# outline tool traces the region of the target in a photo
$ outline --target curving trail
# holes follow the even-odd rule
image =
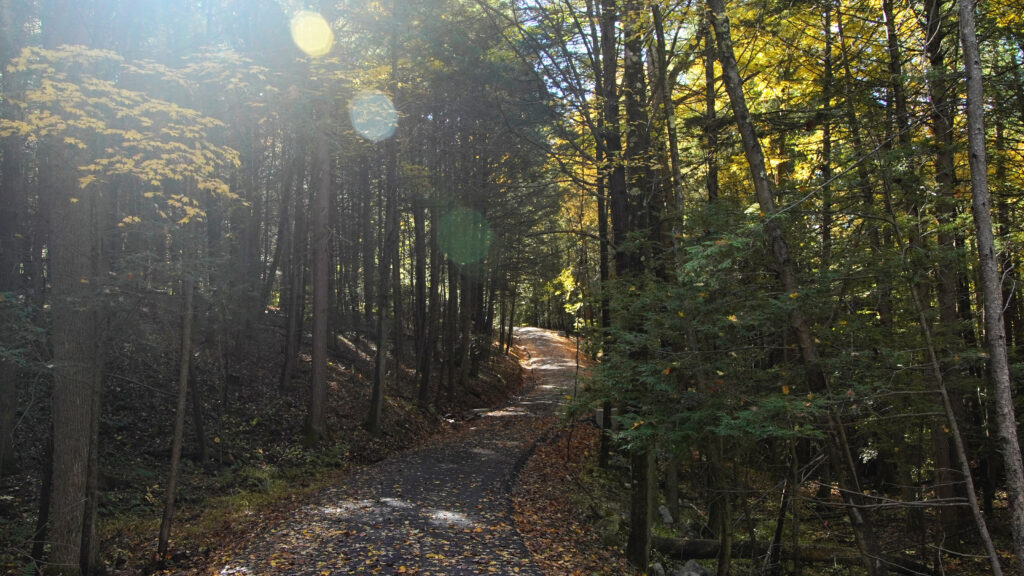
[[[491,574],[541,576],[514,527],[508,495],[515,473],[528,456],[533,443],[552,425],[549,417],[572,390],[576,372],[575,346],[556,332],[533,328],[516,328],[516,342],[529,353],[523,364],[529,378],[527,391],[501,407],[485,413],[456,432],[420,450],[398,455],[359,470],[342,485],[322,492],[313,503],[292,512],[286,520],[267,528],[235,561],[216,567],[212,573],[226,576],[265,574],[313,575],[371,574],[466,575]]]

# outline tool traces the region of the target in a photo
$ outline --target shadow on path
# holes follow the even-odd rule
[[[486,412],[454,434],[420,450],[398,455],[359,470],[341,486],[324,491],[314,502],[293,512],[285,521],[269,527],[233,562],[217,568],[216,575],[291,574],[295,575],[392,574],[446,575],[513,574],[540,576],[514,526],[508,497],[513,477],[536,441],[552,423],[549,418],[572,389],[576,373],[575,345],[557,332],[533,328],[516,328],[516,340],[529,354],[523,365],[528,372],[529,389],[505,406]]]

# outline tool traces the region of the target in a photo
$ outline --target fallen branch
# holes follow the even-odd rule
[[[803,563],[831,563],[841,565],[861,566],[863,562],[857,549],[839,546],[807,545],[799,548],[794,555],[794,550],[784,547],[781,551],[781,560],[796,560]],[[668,557],[680,559],[714,559],[719,555],[719,540],[697,539],[680,539],[654,536],[652,545],[655,549]],[[931,567],[902,559],[887,557],[882,559],[890,571],[911,576],[935,576],[936,572]],[[764,556],[768,551],[769,543],[761,542],[740,541],[733,543],[731,551],[733,558],[753,559]]]

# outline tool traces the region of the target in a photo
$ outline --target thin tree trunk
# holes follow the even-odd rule
[[[195,376],[195,369],[194,364],[190,364],[190,373],[189,382],[191,410],[196,444],[196,451],[195,458],[198,462],[203,463],[208,459],[209,454],[203,409],[202,395],[198,379]]]
[[[319,134],[316,157],[317,168],[316,191],[312,207],[313,277],[312,343],[312,377],[308,411],[305,426],[304,444],[309,447],[326,439],[327,371],[328,367],[327,355],[329,330],[329,304],[331,297],[329,290],[329,247],[331,232],[329,220],[331,188],[331,160],[327,134]],[[329,126],[329,115],[321,111],[319,125]]]
[[[976,231],[976,242],[979,255],[979,278],[984,299],[985,333],[988,352],[989,371],[994,391],[993,405],[999,441],[1004,463],[1013,537],[1013,545],[1018,571],[1024,574],[1024,467],[1018,440],[1002,313],[1003,303],[993,232],[988,184],[984,119],[984,97],[981,62],[975,25],[974,6],[972,0],[958,0],[961,36],[967,80],[967,106],[969,162],[973,197],[972,208]],[[1000,569],[992,555],[994,573]]]
[[[386,239],[389,231],[385,231],[382,238],[381,259],[378,269],[378,302],[376,320],[376,345],[374,377],[369,410],[366,427],[369,432],[375,435],[380,433],[383,414],[384,390],[386,383],[388,335],[388,324],[387,320],[388,308],[388,289],[390,262]],[[386,215],[383,221],[388,222]]]
[[[375,289],[377,276],[375,271],[377,236],[374,220],[370,217],[371,213],[371,199],[372,195],[368,160],[364,158],[359,170],[357,193],[363,200],[360,204],[360,221],[363,225],[360,242],[362,251],[363,285],[363,309],[364,323],[367,328],[375,325],[374,314],[373,310],[376,303]]]
[[[288,318],[284,362],[280,384],[281,390],[286,390],[290,385],[296,366],[301,337],[303,318],[305,307],[305,292],[306,280],[305,275],[308,232],[306,209],[302,191],[305,180],[305,168],[306,156],[304,152],[299,155],[301,159],[301,169],[296,184],[293,207],[294,217],[293,232],[291,236],[288,272],[285,277],[288,284],[287,297],[287,308]]]
[[[414,230],[414,311],[414,330],[417,378],[422,378],[423,363],[423,356],[428,354],[427,300],[426,283],[426,261],[425,208],[422,201],[417,199],[413,206]],[[426,362],[427,370],[429,370],[429,362]]]
[[[429,300],[424,338],[424,344],[419,363],[420,379],[418,399],[420,407],[424,408],[429,404],[431,376],[433,365],[433,359],[436,346],[434,342],[440,329],[439,325],[440,301],[439,286],[441,274],[441,259],[438,252],[436,212],[432,207],[429,212],[431,232],[429,246],[430,267],[429,278]]]
[[[704,41],[705,51],[704,57],[705,79],[705,130],[706,152],[706,184],[708,203],[714,203],[718,197],[719,189],[717,150],[718,146],[718,129],[716,115],[716,95],[714,63],[716,59],[715,51],[714,30],[709,16],[706,24]]]
[[[176,489],[179,478],[179,469],[183,440],[191,354],[193,313],[193,279],[190,272],[183,263],[182,289],[184,301],[177,397],[170,466],[164,510],[158,538],[158,557],[161,562],[166,560],[172,520],[175,510]]]

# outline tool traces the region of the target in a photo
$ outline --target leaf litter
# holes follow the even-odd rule
[[[537,542],[557,542],[560,550],[568,546],[566,538],[578,538],[587,532],[582,524],[549,525],[545,530],[565,533],[538,538],[535,530],[527,530],[528,547],[524,540],[518,509],[514,512],[510,496],[517,473],[526,461],[534,444],[557,426],[556,412],[574,383],[576,363],[570,342],[553,331],[520,328],[516,334],[528,357],[523,363],[533,384],[510,403],[466,423],[423,448],[391,457],[362,469],[273,522],[268,522],[240,548],[216,558],[216,562],[194,573],[224,576],[266,574],[320,575],[365,574],[468,575],[491,574],[537,576],[548,574],[591,574],[566,567],[567,557],[560,559],[554,572],[547,555],[538,549]]]

